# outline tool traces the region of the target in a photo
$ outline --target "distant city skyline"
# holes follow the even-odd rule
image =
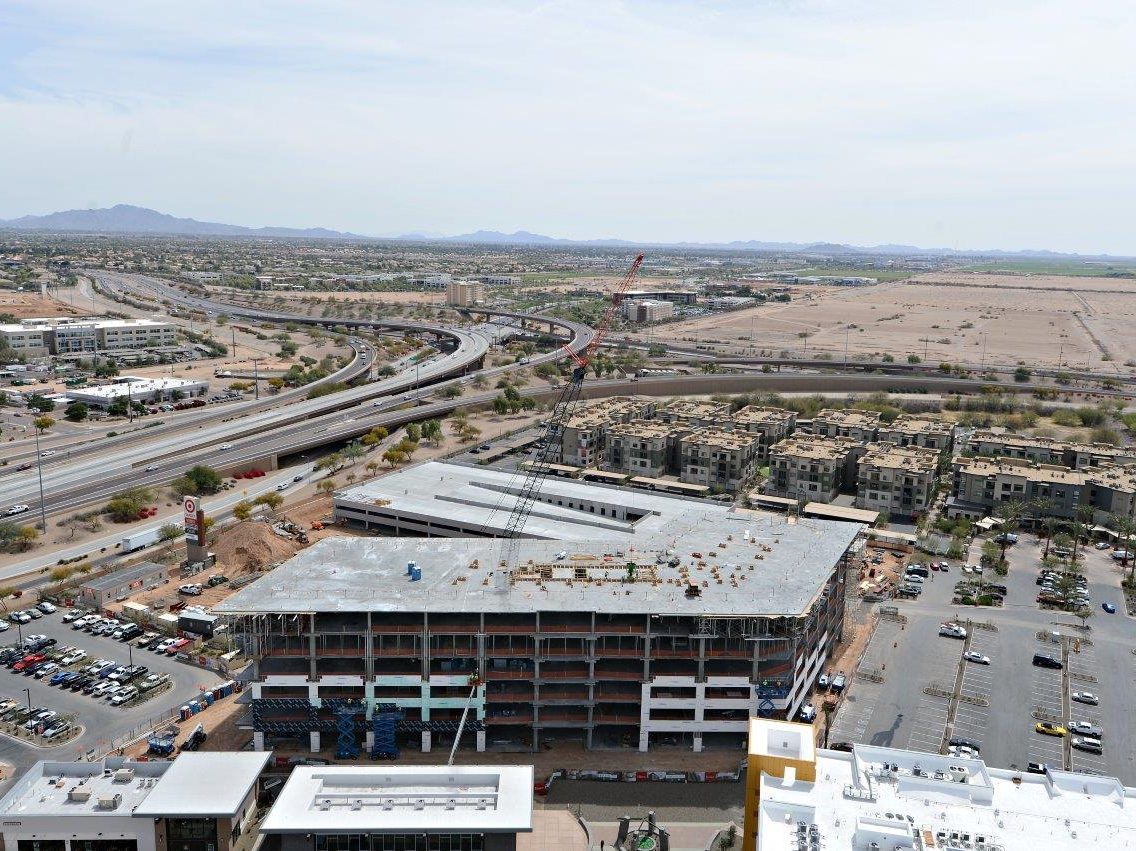
[[[0,158],[5,163],[0,219],[127,203],[202,220],[257,226],[320,227],[377,236],[523,230],[569,239],[619,239],[647,243],[760,241],[1015,250],[1136,255],[1128,208],[1136,183],[1136,69],[1129,56],[1136,39],[1136,11],[1120,0],[1081,5],[1062,0],[993,0],[983,5],[931,0],[754,0],[750,2],[535,2],[174,4],[12,1],[0,7]]]

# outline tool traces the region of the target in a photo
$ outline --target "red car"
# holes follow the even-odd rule
[[[30,666],[46,660],[46,655],[41,653],[35,653],[24,657],[12,666],[12,670],[18,672],[22,671]]]
[[[166,655],[172,656],[176,654],[191,643],[188,639],[183,638],[179,638],[171,645],[166,649]]]

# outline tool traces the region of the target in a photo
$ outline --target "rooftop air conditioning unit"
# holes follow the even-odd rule
[[[382,808],[386,811],[390,811],[394,809],[395,803],[394,799],[388,798],[383,800]]]
[[[456,799],[451,798],[446,801],[445,809],[450,810],[454,810],[456,807]]]
[[[415,799],[414,804],[414,810],[424,810],[426,805],[426,800],[421,798],[419,799]]]
[[[97,804],[97,808],[101,810],[112,810],[117,809],[122,800],[122,795],[117,793],[112,796],[99,796]]]
[[[354,811],[360,811],[363,807],[363,803],[364,803],[362,799],[352,799],[351,804],[351,809]]]
[[[91,793],[89,789],[73,788],[68,792],[68,800],[75,802],[85,802],[89,800],[91,796]]]
[[[121,768],[114,772],[113,779],[113,783],[130,783],[133,779],[135,775],[135,770],[128,768]]]
[[[320,810],[326,811],[330,810],[332,804],[331,799],[326,798],[320,799],[319,806]]]

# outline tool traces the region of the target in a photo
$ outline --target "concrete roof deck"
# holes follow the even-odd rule
[[[841,460],[861,444],[850,439],[841,437],[827,437],[809,434],[796,434],[771,446],[769,451],[771,457],[782,457],[824,460]]]
[[[113,757],[101,762],[39,762],[23,775],[0,801],[0,814],[6,818],[53,818],[63,816],[127,816],[153,792],[151,781],[162,777],[172,764],[164,762],[137,762]],[[100,798],[110,798],[116,795],[122,796],[113,808],[100,808]],[[115,771],[128,768],[134,772],[129,780],[116,780]],[[72,800],[70,793],[76,789],[89,793],[85,800]]]
[[[518,562],[523,575],[499,590],[491,573],[503,554],[502,540],[475,538],[326,538],[236,593],[213,609],[220,614],[335,612],[530,613],[536,611],[589,611],[618,614],[637,612],[667,615],[717,614],[722,616],[797,615],[808,610],[863,524],[809,519],[794,522],[782,515],[748,511],[711,519],[694,517],[692,527],[628,541],[521,541]],[[705,584],[697,598],[684,596],[689,578]],[[412,582],[406,571],[411,560],[422,570],[422,579]],[[628,561],[639,565],[635,582],[626,582]],[[677,568],[665,564],[672,554],[681,560]],[[538,579],[540,568],[547,568],[547,578]],[[711,568],[718,567],[719,585]]]
[[[914,446],[902,447],[888,442],[868,444],[864,455],[858,461],[861,468],[874,467],[885,469],[896,469],[918,473],[933,473],[939,464],[939,454],[937,450]]]

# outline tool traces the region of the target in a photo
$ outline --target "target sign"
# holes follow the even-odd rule
[[[199,501],[197,497],[191,496],[186,496],[183,500],[183,512],[184,528],[187,539],[192,543],[198,543],[198,521]]]

